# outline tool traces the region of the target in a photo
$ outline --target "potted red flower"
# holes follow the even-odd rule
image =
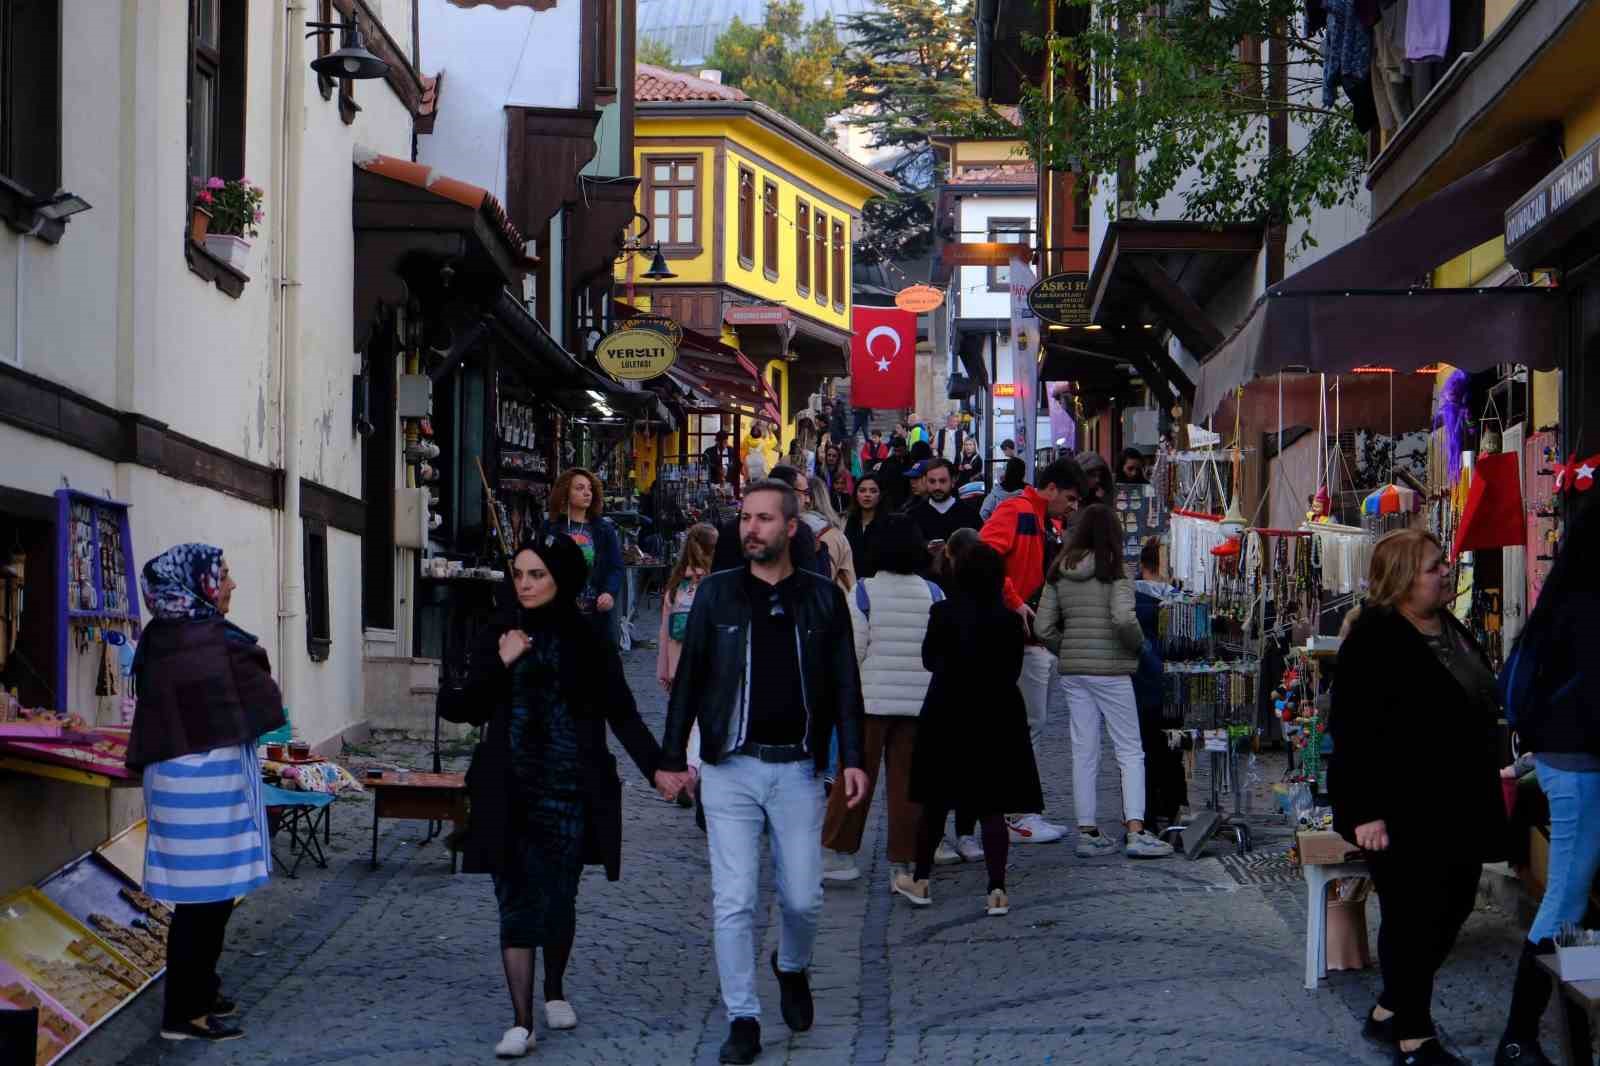
[[[250,239],[258,235],[258,227],[263,217],[262,206],[263,190],[246,179],[224,179],[214,176],[207,179],[196,194],[196,205],[210,214],[209,226],[203,240],[209,253],[236,269],[243,270],[251,244]]]

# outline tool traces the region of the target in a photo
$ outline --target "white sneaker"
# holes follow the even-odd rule
[[[519,1026],[512,1026],[504,1035],[495,1048],[495,1054],[502,1058],[512,1058],[525,1056],[536,1045],[536,1038],[530,1030]]]
[[[968,835],[957,838],[956,849],[962,859],[967,862],[981,862],[984,858],[984,851],[980,838],[975,835]]]
[[[853,856],[824,847],[823,852],[823,882],[847,882],[857,880],[861,875]]]
[[[1060,830],[1052,828],[1037,814],[1029,814],[1006,819],[1011,844],[1041,844],[1059,841],[1064,835]]]
[[[934,865],[948,865],[957,864],[963,861],[963,856],[953,847],[947,839],[942,839],[936,849],[933,859]]]
[[[1063,837],[1067,835],[1071,827],[1063,824],[1050,822],[1041,815],[1035,815],[1040,825],[1046,829],[1053,831]]]
[[[1094,858],[1112,854],[1119,850],[1117,844],[1108,836],[1102,833],[1092,835],[1079,831],[1075,854],[1082,858]]]
[[[1128,834],[1124,850],[1127,857],[1135,859],[1152,859],[1169,857],[1174,854],[1174,848],[1169,844],[1160,840],[1145,829],[1135,833]]]
[[[549,1028],[553,1030],[568,1030],[576,1028],[578,1019],[574,1009],[568,1001],[562,1000],[545,1001],[544,1007],[545,1017]]]

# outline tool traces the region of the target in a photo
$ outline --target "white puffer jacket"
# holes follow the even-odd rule
[[[913,575],[885,572],[860,580],[848,598],[866,713],[879,716],[920,716],[931,676],[922,666],[921,649],[928,626],[932,604],[944,598],[942,590],[926,579]]]

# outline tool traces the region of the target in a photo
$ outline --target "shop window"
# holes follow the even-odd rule
[[[826,305],[828,300],[828,274],[829,256],[827,218],[824,212],[817,210],[814,219],[814,269],[815,299],[818,304]]]
[[[844,223],[836,218],[832,224],[832,272],[833,303],[835,310],[842,312],[846,305],[846,252]]]
[[[237,178],[244,177],[246,32],[248,19],[246,0],[189,0],[190,67],[188,101],[188,172],[192,182],[202,183],[209,177]]]
[[[779,279],[779,232],[778,187],[772,180],[763,179],[763,258],[765,277],[773,282]]]
[[[739,264],[746,269],[752,269],[754,265],[754,173],[747,168],[739,167],[738,174],[737,251]]]
[[[1032,230],[1032,220],[1024,218],[990,218],[987,227],[987,240],[992,243],[1029,244]],[[988,269],[988,291],[993,292],[1009,292],[1009,266],[992,266]]]
[[[303,578],[305,585],[305,599],[307,650],[312,661],[321,662],[328,659],[332,647],[329,590],[328,534],[326,524],[319,520],[303,519]]]
[[[58,0],[0,0],[0,175],[20,201],[53,195],[61,186],[61,90],[60,86],[61,6]],[[7,211],[8,217],[21,224],[24,218]]]
[[[675,158],[647,156],[645,160],[645,202],[648,206],[651,239],[660,242],[664,256],[681,258],[697,256],[701,251],[698,223],[698,213],[701,169],[699,157]]]
[[[797,202],[796,213],[796,290],[802,296],[808,296],[810,291],[811,226],[809,205],[803,202]]]

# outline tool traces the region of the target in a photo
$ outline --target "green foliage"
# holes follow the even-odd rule
[[[843,64],[853,125],[866,131],[874,146],[898,151],[884,171],[908,190],[899,196],[871,201],[864,211],[862,238],[856,243],[856,255],[862,262],[919,258],[927,252],[932,238],[932,192],[940,177],[933,140],[940,136],[1015,136],[1015,127],[976,98],[973,91],[974,0],[882,0],[876,9],[843,20],[849,43]]]
[[[196,202],[212,215],[208,228],[209,233],[253,238],[258,235],[258,227],[263,218],[262,204],[264,196],[263,190],[246,179],[224,179],[213,176],[204,180],[194,179]]]
[[[705,66],[723,71],[723,83],[739,88],[754,99],[768,105],[814,134],[831,139],[826,122],[845,108],[845,89],[836,71],[843,50],[833,23],[823,18],[806,24],[803,0],[768,0],[762,24],[752,25],[735,18],[714,44]]]
[[[1356,196],[1366,157],[1366,136],[1354,126],[1349,103],[1341,94],[1335,106],[1323,106],[1321,42],[1303,36],[1304,0],[1195,0],[1153,9],[1148,0],[1092,0],[1071,0],[1083,31],[1031,44],[1044,52],[1057,85],[1079,87],[1050,97],[1037,85],[1026,90],[1022,108],[1027,138],[1045,167],[1115,175],[1122,160],[1136,159],[1136,188],[1119,190],[1119,198],[1148,213],[1174,191],[1183,198],[1185,218],[1216,222],[1253,221],[1288,223]],[[1270,118],[1286,114],[1292,132],[1286,150],[1269,151]],[[1073,71],[1090,72],[1090,77],[1074,79]],[[1086,98],[1082,85],[1095,85]]]
[[[668,43],[655,38],[642,38],[637,41],[635,60],[639,63],[670,69],[676,67],[676,58],[672,48]]]

